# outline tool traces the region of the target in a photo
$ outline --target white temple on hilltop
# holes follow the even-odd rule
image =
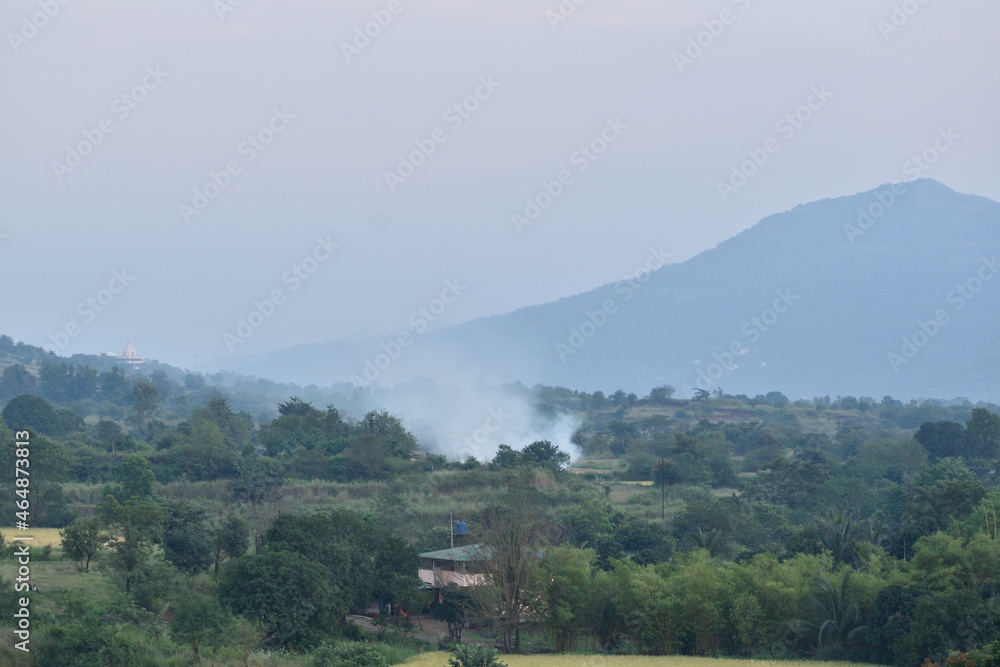
[[[110,353],[107,355],[127,364],[136,365],[142,364],[144,360],[142,357],[138,356],[134,347],[129,341],[125,347],[123,352],[119,355]]]

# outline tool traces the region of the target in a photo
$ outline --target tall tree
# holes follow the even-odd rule
[[[399,418],[385,411],[370,411],[362,420],[357,423],[356,432],[362,433],[366,432],[376,435],[383,446],[387,456],[408,459],[417,450],[419,446],[415,438],[404,426]]]
[[[329,569],[331,581],[348,606],[359,607],[373,599],[400,604],[413,600],[410,592],[418,590],[419,581],[414,576],[420,564],[415,549],[401,539],[388,535],[379,527],[368,523],[359,515],[349,510],[341,509],[302,515],[284,514],[276,520],[266,536],[266,550],[297,552]]]
[[[857,550],[856,545],[857,537],[856,530],[849,515],[846,511],[837,512],[831,509],[820,526],[820,536],[825,547],[833,554],[835,566],[844,563],[854,565],[857,558]]]
[[[122,435],[122,429],[118,422],[108,419],[101,419],[98,423],[95,429],[95,434],[104,446],[114,454],[116,451],[117,444]]]
[[[556,653],[575,650],[578,636],[591,627],[596,619],[596,605],[592,599],[592,571],[596,553],[589,549],[585,550],[568,547],[553,547],[541,564],[541,581],[544,603],[543,609],[544,627],[551,637]]]
[[[134,585],[148,575],[154,545],[160,542],[166,512],[153,498],[154,475],[145,458],[137,454],[131,454],[121,464],[119,475],[121,480],[119,485],[106,485],[103,491],[104,496],[97,508],[98,514],[109,528],[112,537],[108,544],[111,554],[106,563],[108,570],[119,579],[126,594],[131,593]]]
[[[213,562],[213,542],[206,509],[184,499],[172,499],[166,503],[167,514],[162,541],[164,559],[184,574],[189,586],[193,586],[193,578],[198,574],[205,571]]]
[[[148,499],[153,495],[155,476],[147,461],[142,455],[132,453],[122,463],[119,471],[120,485],[116,488],[112,492],[121,503],[133,499]]]
[[[211,649],[214,656],[218,647],[225,643],[234,626],[234,619],[219,603],[216,598],[190,597],[182,600],[177,606],[170,624],[171,634],[178,640],[191,645],[197,661],[201,661],[200,648],[207,647]]]
[[[173,390],[176,385],[169,378],[164,370],[158,369],[151,374],[149,381],[156,389],[161,400],[166,399],[173,393]]]
[[[125,374],[121,367],[116,365],[106,372],[99,376],[99,382],[103,396],[108,400],[118,405],[124,405],[129,397],[131,389],[131,381]]]
[[[152,421],[160,411],[160,395],[155,386],[147,381],[140,381],[133,387],[131,395],[131,402],[133,409],[133,419],[141,433],[147,432]]]
[[[516,649],[518,641],[515,634],[522,619],[541,603],[538,583],[539,565],[544,556],[545,542],[542,529],[542,517],[538,508],[526,498],[520,497],[501,505],[492,505],[483,510],[480,520],[480,549],[484,559],[477,564],[482,579],[474,588],[474,599],[480,613],[493,621],[501,628],[504,653],[510,653]]]
[[[64,554],[81,563],[85,571],[89,571],[89,565],[92,559],[102,551],[109,537],[103,530],[103,523],[99,517],[84,518],[80,517],[60,531],[60,537]]]
[[[317,644],[334,630],[336,622],[346,614],[347,606],[330,579],[330,569],[298,553],[266,550],[262,553],[244,556],[235,560],[227,566],[220,577],[218,592],[220,602],[231,611],[250,620],[259,622],[265,627],[269,642],[276,646],[309,647]]]
[[[220,564],[227,558],[238,558],[247,552],[249,544],[249,528],[247,522],[241,517],[231,512],[221,523],[215,533],[213,542],[214,556],[214,574],[218,576]]]
[[[255,429],[252,416],[245,412],[234,413],[224,397],[214,390],[206,406],[197,408],[193,412],[192,421],[196,424],[203,421],[207,421],[217,426],[225,437],[228,444],[235,445],[235,449],[243,449],[251,443],[255,433]]]
[[[30,428],[37,433],[55,436],[59,436],[84,429],[83,419],[69,410],[56,410],[45,399],[29,394],[24,394],[11,399],[4,408],[2,413],[5,420],[11,428],[17,430]]]
[[[813,612],[813,620],[795,619],[787,621],[787,628],[797,642],[807,641],[817,648],[827,646],[848,647],[863,643],[867,627],[864,623],[858,601],[850,594],[848,584],[851,571],[844,571],[832,585],[823,578],[817,580],[812,602]]]
[[[0,399],[4,399],[28,393],[32,393],[37,390],[38,381],[22,364],[15,364],[4,369],[2,376],[2,384],[0,384]]]
[[[650,402],[656,405],[664,405],[668,404],[670,399],[676,391],[674,387],[670,385],[657,386],[650,391],[649,398]]]
[[[569,465],[571,459],[569,454],[561,450],[549,441],[545,440],[541,441],[536,441],[524,447],[522,451],[522,456],[527,463],[532,465],[536,465],[558,471]]]
[[[449,640],[453,643],[461,643],[462,633],[468,618],[468,613],[470,605],[470,597],[454,583],[450,583],[440,590],[441,596],[441,602],[433,607],[433,613],[435,618],[446,623],[449,631]]]
[[[913,438],[926,449],[933,463],[940,459],[960,455],[965,437],[963,426],[955,422],[944,421],[940,422],[926,422],[921,424]]]
[[[109,543],[111,554],[106,564],[112,575],[118,578],[126,594],[130,594],[136,584],[147,579],[154,544],[159,543],[166,514],[162,508],[151,500],[147,499],[132,498],[123,504],[119,503],[114,496],[107,496],[99,508],[113,535]]]
[[[262,545],[261,540],[269,522],[277,513],[276,505],[283,493],[282,486],[284,481],[279,473],[278,467],[273,459],[253,455],[241,460],[239,466],[239,476],[233,483],[234,498],[246,505],[248,522],[254,542],[255,551],[259,551]]]
[[[971,457],[994,460],[1000,457],[1000,417],[984,408],[974,408],[970,419],[966,422],[965,435],[965,455]]]

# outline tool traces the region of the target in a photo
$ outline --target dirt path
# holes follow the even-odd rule
[[[413,637],[436,645],[442,639],[448,639],[448,628],[446,623],[426,614],[412,617],[414,624]],[[369,632],[377,633],[378,629],[370,617],[351,614],[348,619]],[[477,634],[467,630],[462,637],[462,643],[492,645],[494,640],[481,638]]]

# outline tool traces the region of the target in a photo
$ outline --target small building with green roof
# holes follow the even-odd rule
[[[475,564],[488,558],[479,544],[473,544],[435,551],[421,553],[418,575],[422,582],[429,588],[442,588],[450,584],[454,584],[460,587],[467,587],[475,584],[481,575],[475,572]]]

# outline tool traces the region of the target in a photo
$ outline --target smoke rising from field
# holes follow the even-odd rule
[[[449,387],[442,387],[427,378],[370,393],[371,407],[383,409],[399,417],[417,438],[422,449],[447,456],[450,460],[463,460],[470,456],[484,462],[494,458],[500,443],[519,450],[535,441],[547,440],[569,455],[574,462],[583,452],[570,441],[581,423],[577,417],[566,414],[543,414],[533,391],[521,385]]]

